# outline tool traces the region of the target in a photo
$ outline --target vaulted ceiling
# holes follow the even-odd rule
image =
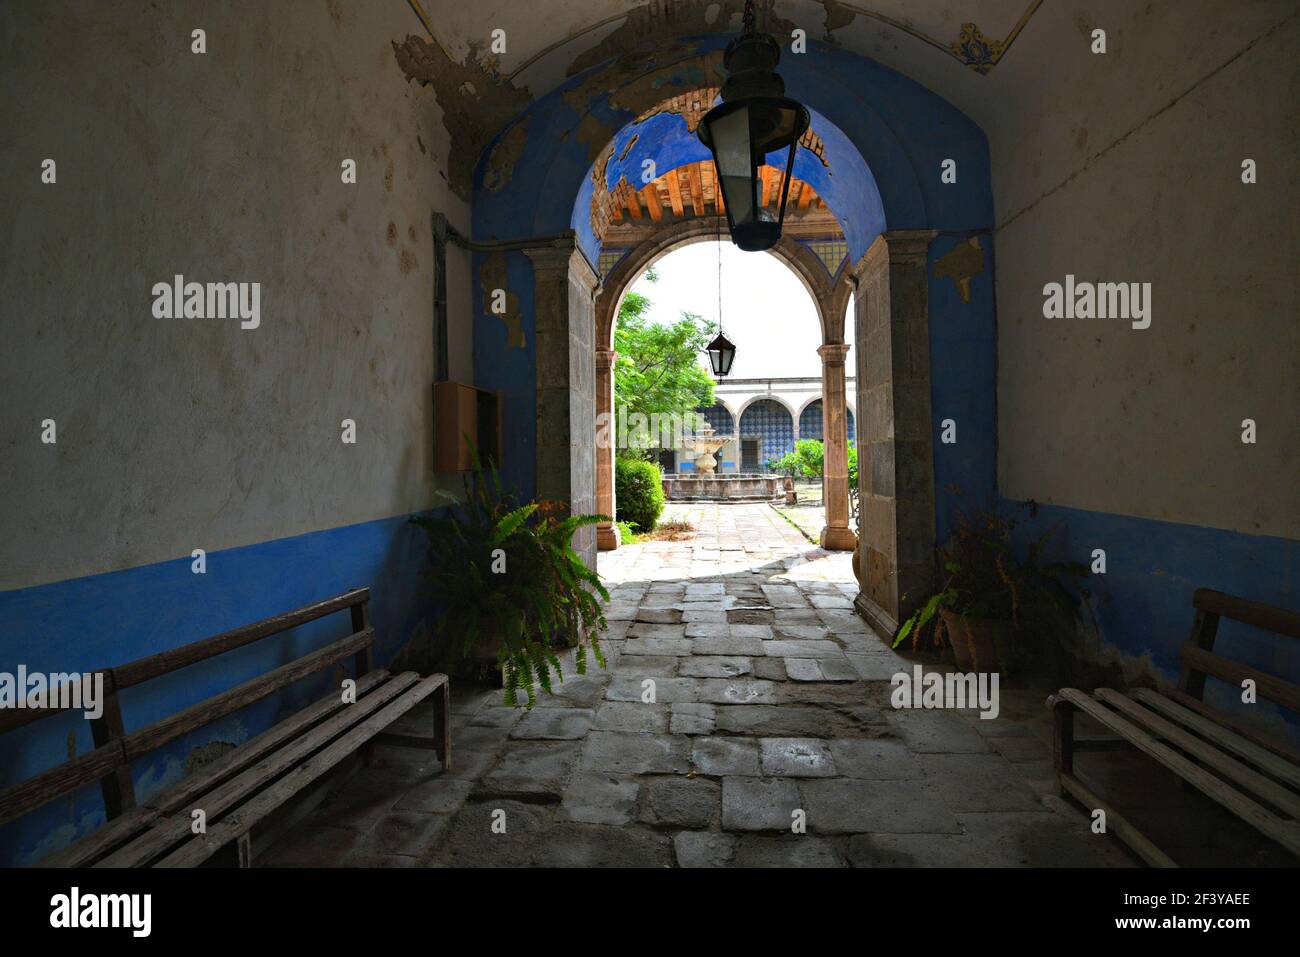
[[[744,0],[648,0],[639,4],[621,0],[549,0],[545,4],[498,0],[463,3],[452,0],[406,0],[451,62],[475,64],[532,98],[544,95],[578,72],[610,58],[660,46],[673,38],[740,31]],[[803,29],[809,41],[823,41],[874,59],[917,80],[959,106],[979,97],[979,79],[995,71],[1042,6],[1042,0],[758,0],[760,25],[784,40],[794,29]],[[504,31],[504,52],[494,52],[493,32]]]
[[[544,4],[502,0],[456,3],[445,0],[412,0],[426,14],[431,31],[452,59],[491,59],[497,71],[538,97],[574,73],[601,60],[668,37],[738,32],[744,0],[653,0],[635,5],[623,0],[551,0]],[[831,42],[906,72],[915,68],[921,57],[987,71],[1005,54],[1043,0],[759,0],[760,22],[773,32],[803,28],[809,39]],[[491,30],[505,30],[505,53],[491,52]]]
[[[758,0],[760,25],[779,35],[798,28],[809,38],[874,60],[941,96],[981,127],[989,141],[999,221],[1010,222],[1079,171],[1294,14],[1294,0],[1256,0],[1248,4],[1226,4],[1221,0],[1051,0]],[[433,87],[453,143],[448,170],[456,194],[468,201],[465,185],[483,149],[536,99],[595,64],[623,61],[630,67],[654,57],[670,57],[679,37],[738,32],[744,0],[474,0],[387,0],[404,5],[410,14],[410,35],[393,39],[397,62],[409,78]],[[1101,26],[1110,36],[1110,49],[1104,58],[1090,53],[1092,32]],[[492,52],[493,30],[504,30],[505,52]]]
[[[673,62],[674,53],[689,55],[688,37],[736,34],[740,29],[745,0],[548,0],[544,4],[511,0],[389,0],[405,3],[411,13],[411,35],[393,42],[398,63],[409,78],[433,87],[454,146],[449,157],[449,178],[459,196],[467,199],[467,183],[481,152],[535,100],[551,92],[576,75],[602,64],[620,64],[611,75],[632,75],[643,66]],[[1046,7],[1041,0],[757,0],[759,26],[783,40],[791,57],[796,30],[805,35],[813,57],[820,42],[870,58],[911,78],[948,100],[986,129],[996,124],[997,114],[1035,96],[1035,80],[1066,30],[1076,37],[1088,18],[1072,10],[1088,0],[1058,0]],[[1033,47],[1035,66],[1024,64],[1026,44]]]

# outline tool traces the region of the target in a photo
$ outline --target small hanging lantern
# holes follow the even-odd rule
[[[720,378],[726,376],[730,370],[735,357],[736,348],[720,331],[718,335],[706,348],[714,375]]]
[[[719,220],[717,226],[716,248],[717,254],[717,300],[718,334],[706,348],[713,374],[719,378],[725,377],[730,371],[735,357],[736,348],[725,336],[723,332],[723,259]]]
[[[723,57],[728,76],[721,90],[722,103],[703,117],[696,133],[713,154],[717,186],[722,192],[732,241],[744,251],[761,251],[771,248],[780,239],[798,143],[810,125],[809,111],[800,103],[784,96],[784,80],[774,71],[780,59],[780,46],[772,36],[756,30],[753,0],[747,0],[744,15],[744,33],[728,45]],[[770,153],[787,149],[784,178],[775,213],[761,205],[761,169]]]

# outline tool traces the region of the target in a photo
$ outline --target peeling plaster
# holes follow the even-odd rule
[[[738,32],[744,8],[744,0],[677,0],[671,4],[647,4],[630,11],[624,23],[594,46],[574,59],[567,70],[567,76],[574,76],[609,59],[636,59],[644,68],[647,54],[667,41],[675,41],[685,36]],[[772,13],[772,0],[759,3],[758,27],[777,36],[788,36],[798,25]]]
[[[820,0],[826,13],[826,18],[824,23],[825,37],[826,42],[835,42],[832,36],[833,32],[851,24],[856,17],[856,12],[835,0]]]
[[[971,279],[985,271],[985,255],[978,236],[972,236],[964,243],[960,243],[935,262],[934,274],[936,278],[948,278],[952,280],[964,304],[971,303]]]
[[[525,349],[526,341],[522,326],[522,312],[518,298],[510,289],[507,280],[507,265],[504,253],[498,252],[486,257],[480,269],[479,277],[485,313],[496,315],[491,312],[491,303],[494,291],[498,289],[506,289],[506,313],[495,317],[502,322],[505,329],[508,348]]]
[[[466,64],[458,63],[449,57],[438,43],[409,34],[404,42],[392,44],[397,63],[408,79],[433,88],[451,139],[448,162],[448,182],[454,193],[467,202],[471,199],[473,171],[477,160],[497,133],[525,109],[532,99],[526,88],[520,89],[477,61],[476,48],[472,47]]]
[[[187,754],[185,764],[185,774],[189,775],[229,753],[237,747],[235,743],[219,740],[213,740],[207,744],[194,748]]]
[[[483,183],[484,187],[495,192],[504,188],[510,181],[515,165],[522,154],[528,138],[526,128],[530,118],[526,115],[524,119],[512,126],[499,140],[489,155]]]

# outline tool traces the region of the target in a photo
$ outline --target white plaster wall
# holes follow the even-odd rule
[[[0,6],[0,170],[5,212],[0,237],[0,319],[5,345],[0,355],[0,528],[0,588],[13,588],[121,568],[410,512],[430,504],[433,354],[431,209],[443,210],[467,232],[467,209],[449,193],[444,173],[448,141],[433,94],[404,80],[389,43],[422,29],[406,3],[43,3],[27,0]],[[247,332],[230,320],[159,320],[151,315],[151,286],[180,273],[193,280],[261,282],[262,326]],[[472,381],[468,261],[454,249],[449,256],[452,378]],[[40,162],[47,156],[58,162],[58,184],[40,184]],[[359,183],[341,184],[340,161],[357,159]],[[57,420],[58,445],[40,444],[40,422]],[[339,423],[356,419],[358,444],[341,444]],[[189,52],[194,27],[207,30],[207,54]]]
[[[1046,3],[990,78],[988,98],[970,108],[990,135],[997,214],[999,486],[1007,497],[1300,539],[1300,324],[1297,320],[1297,104],[1300,100],[1300,8],[1294,3],[1141,3]],[[1068,274],[1088,280],[1152,282],[1154,319],[1145,332],[1116,321],[1046,320],[1041,287]],[[1088,51],[1093,27],[1107,29],[1109,52],[1102,57]],[[1249,156],[1259,164],[1259,184],[1241,184],[1241,161]],[[1258,422],[1258,445],[1242,445],[1241,420]]]

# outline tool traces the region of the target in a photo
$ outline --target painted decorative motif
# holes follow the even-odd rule
[[[991,39],[984,36],[976,24],[967,22],[963,24],[959,38],[950,45],[951,52],[966,65],[983,75],[987,75],[991,71],[1003,54],[1006,45],[1004,41]]]

